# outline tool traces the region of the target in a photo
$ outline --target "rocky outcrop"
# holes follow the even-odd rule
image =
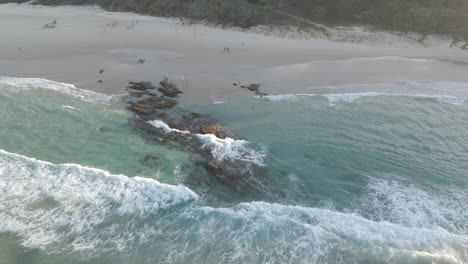
[[[149,120],[152,118],[151,116],[158,113],[158,110],[170,109],[177,105],[177,101],[173,100],[169,98],[161,97],[149,97],[151,98],[144,99],[130,104],[128,108],[139,116],[145,120]]]
[[[250,91],[255,92],[259,91],[260,87],[260,84],[250,84],[246,85],[241,85],[240,87],[244,89],[248,89]]]
[[[202,118],[204,116],[202,114],[193,112],[191,113],[190,114],[191,118],[195,118],[194,119],[198,118]]]
[[[262,96],[266,96],[269,94],[260,91],[261,84],[249,84],[247,85],[240,85],[241,88],[246,89],[250,91],[255,93],[255,95],[262,97]]]
[[[166,78],[165,78],[159,83],[160,85],[161,86],[157,89],[164,95],[170,97],[177,97],[178,95],[184,93],[179,89],[178,89],[177,85],[171,82]]]
[[[151,82],[130,82],[127,88],[130,89],[134,90],[143,91],[147,92],[147,91],[156,89],[157,88],[153,86]]]
[[[178,101],[173,98],[182,93],[175,84],[164,78],[160,83],[158,90],[162,95],[156,94],[155,89],[151,82],[130,82],[128,88],[131,98],[128,109],[133,112],[139,117],[144,120],[160,120],[168,124],[171,128],[183,131],[188,131],[194,134],[212,134],[221,139],[229,138],[237,138],[234,133],[211,118],[209,116],[194,112],[186,113],[182,111],[171,110],[177,105]]]
[[[176,106],[178,102],[175,100],[161,96],[159,97],[153,97],[142,100],[137,103],[139,105],[143,105],[150,108],[155,109],[160,109],[158,110],[164,109],[168,109],[172,108]]]
[[[155,112],[155,110],[150,107],[143,104],[138,103],[132,104],[131,104],[128,109],[137,114],[141,117],[141,115],[147,115],[154,114]]]
[[[131,82],[128,88],[130,96],[127,108],[136,115],[131,123],[133,128],[146,140],[155,144],[163,145],[169,148],[191,153],[191,157],[198,166],[199,171],[195,172],[187,179],[194,181],[195,187],[199,185],[200,181],[207,181],[213,184],[213,179],[225,188],[243,193],[250,188],[252,194],[259,194],[256,175],[266,175],[263,168],[247,161],[232,159],[221,160],[213,154],[214,145],[207,144],[207,139],[200,138],[200,134],[204,135],[211,134],[220,139],[224,140],[228,138],[239,139],[232,131],[210,116],[194,112],[187,112],[176,107],[178,103],[176,98],[181,92],[174,83],[165,78],[157,89],[149,82]],[[151,167],[159,167],[161,162],[160,157],[149,155],[140,160],[143,165]],[[147,121],[161,121],[165,123],[159,126]],[[190,185],[190,181],[183,184]],[[216,144],[223,145],[222,141]]]

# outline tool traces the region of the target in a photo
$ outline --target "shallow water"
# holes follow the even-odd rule
[[[0,83],[0,150],[0,247],[1,263],[397,263],[468,263],[468,135],[468,106],[465,99],[445,88],[454,86],[450,83],[420,84],[421,88],[437,85],[444,94],[429,94],[422,90],[411,95],[393,94],[381,90],[341,95],[294,95],[258,98],[245,97],[214,105],[183,105],[186,110],[209,114],[223,122],[248,142],[206,140],[212,154],[221,159],[240,159],[261,164],[266,172],[254,180],[263,192],[252,194],[249,188],[240,193],[237,187],[222,185],[199,169],[191,154],[176,149],[147,142],[133,126],[131,114],[124,111],[119,100],[96,100],[96,95],[80,95],[41,89],[20,89],[25,83]],[[402,90],[401,84],[394,84],[394,90]]]

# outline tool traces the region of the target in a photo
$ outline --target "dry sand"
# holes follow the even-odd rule
[[[364,32],[357,28],[335,30],[334,41],[319,39],[297,39],[259,34],[261,27],[247,32],[234,29],[225,30],[201,25],[183,25],[179,20],[142,16],[129,13],[110,13],[95,7],[47,7],[22,4],[1,4],[0,9],[0,76],[21,77],[38,77],[74,84],[80,88],[112,94],[124,93],[128,81],[159,81],[165,76],[178,83],[185,93],[185,98],[192,103],[200,103],[224,100],[228,97],[248,93],[232,84],[236,82],[247,83],[253,82],[262,84],[263,90],[273,94],[316,92],[324,87],[363,83],[374,83],[428,81],[468,82],[468,51],[449,47],[450,41],[435,41],[421,45],[413,40],[388,33]],[[362,43],[347,43],[350,32],[359,36]],[[56,29],[42,29],[43,25],[57,20]],[[229,47],[230,53],[224,53],[224,47]],[[343,33],[343,39],[335,36]],[[146,61],[138,64],[140,58]]]

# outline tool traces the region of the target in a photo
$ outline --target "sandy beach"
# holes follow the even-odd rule
[[[246,32],[234,29],[223,29],[201,25],[186,25],[178,20],[143,16],[129,13],[111,13],[95,7],[49,7],[20,4],[1,4],[0,9],[0,76],[19,77],[35,77],[73,84],[80,88],[111,94],[123,93],[129,81],[147,81],[158,82],[165,76],[177,83],[185,93],[184,99],[192,103],[200,103],[221,101],[231,96],[247,94],[245,90],[234,87],[233,83],[260,83],[263,91],[271,94],[306,93],[353,84],[365,84],[399,82],[432,81],[468,82],[468,52],[457,48],[450,48],[450,41],[438,41],[422,44],[394,35],[364,32],[369,41],[361,43],[350,43],[318,39],[304,39],[284,38],[273,35],[260,34],[254,30]],[[56,28],[48,29],[43,26],[56,20]],[[226,46],[230,52],[223,51]]]

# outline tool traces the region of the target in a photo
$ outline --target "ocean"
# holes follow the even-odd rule
[[[359,84],[328,88],[327,93],[274,95],[259,97],[251,95],[230,98],[221,103],[196,105],[184,101],[176,108],[209,116],[235,132],[239,139],[219,139],[212,135],[195,135],[193,140],[198,141],[214,160],[221,162],[241,162],[242,168],[234,179],[225,179],[209,173],[200,163],[193,151],[176,144],[156,144],[136,125],[135,116],[125,108],[125,96],[110,96],[79,89],[71,85],[47,80],[0,77],[0,263],[347,263],[468,263],[468,105],[463,93],[468,87],[466,83],[430,82]],[[168,137],[191,133],[170,126],[160,119],[147,122]]]

